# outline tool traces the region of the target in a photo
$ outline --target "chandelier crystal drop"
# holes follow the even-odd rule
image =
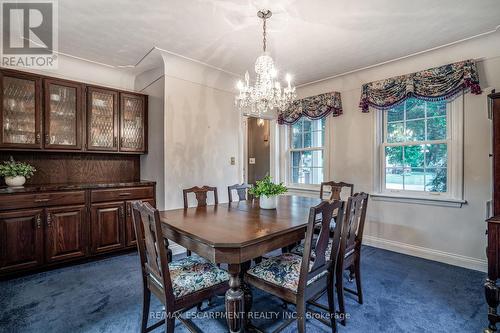
[[[250,114],[260,116],[265,113],[274,109],[281,111],[285,111],[296,98],[295,87],[291,85],[291,74],[286,74],[285,78],[288,84],[283,90],[280,83],[277,79],[278,73],[272,58],[266,51],[266,20],[272,16],[271,10],[260,10],[257,14],[263,21],[263,54],[257,58],[254,69],[256,74],[255,84],[251,87],[250,82],[250,76],[248,71],[245,72],[244,82],[240,80],[237,84],[239,94],[235,99],[235,103],[238,108],[245,111]]]

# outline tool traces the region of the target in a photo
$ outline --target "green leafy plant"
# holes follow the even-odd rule
[[[274,196],[287,192],[289,190],[281,183],[277,184],[273,183],[269,175],[260,180],[261,181],[256,181],[256,185],[249,190],[250,194],[256,197],[267,196],[267,197]]]
[[[0,176],[5,177],[9,177],[24,176],[25,178],[29,178],[35,174],[33,173],[37,170],[34,167],[27,163],[23,162],[17,162],[11,157],[9,161],[4,161],[0,166]]]

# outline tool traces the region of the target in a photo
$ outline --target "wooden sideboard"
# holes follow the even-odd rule
[[[135,248],[135,234],[132,223],[131,202],[135,200],[144,200],[155,206],[155,183],[147,181],[121,183],[29,185],[21,189],[0,188],[0,277],[10,276],[19,273],[59,266],[64,263]]]
[[[90,85],[80,82],[71,81],[14,70],[0,68],[0,150],[21,150],[75,152],[87,152],[133,154],[147,153],[147,95]]]
[[[500,93],[493,93],[488,96],[490,105],[489,115],[492,120],[492,164],[493,176],[492,213],[492,217],[487,220],[487,237],[488,241],[487,246],[488,272],[488,276],[484,286],[486,299],[489,307],[488,316],[489,326],[484,332],[497,332],[496,325],[500,320],[497,310],[500,300],[500,290],[497,285],[497,281],[500,273]]]

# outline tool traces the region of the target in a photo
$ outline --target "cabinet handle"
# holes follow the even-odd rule
[[[113,141],[114,143],[114,147],[117,147],[117,137],[114,137]]]
[[[119,208],[119,214],[120,218],[123,218],[124,217],[124,213],[123,208],[121,205]]]
[[[45,198],[41,199],[35,199],[34,201],[35,203],[46,202],[50,201],[50,199],[48,198]]]
[[[36,144],[40,143],[40,140],[41,136],[39,132],[37,132],[35,138],[35,143],[38,143]]]
[[[50,144],[50,138],[49,134],[46,134],[45,137],[45,142],[46,144]]]
[[[52,215],[53,214],[49,213],[47,215],[47,227],[51,228],[52,226]]]
[[[36,226],[39,230],[41,227],[41,217],[39,213],[37,216],[36,214]]]
[[[129,192],[123,192],[118,194],[120,195],[118,196],[129,196],[132,194]]]
[[[129,205],[131,204],[127,205],[127,216],[130,217],[131,215],[131,205]]]

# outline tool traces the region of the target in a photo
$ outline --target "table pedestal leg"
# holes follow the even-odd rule
[[[243,290],[244,294],[244,308],[245,324],[247,328],[251,325],[251,321],[248,315],[248,314],[251,310],[253,301],[253,298],[252,291],[249,285],[244,282],[243,277],[245,273],[251,266],[251,261],[247,261],[247,262],[241,264],[241,270],[240,274],[241,284],[241,289]]]
[[[244,332],[244,293],[241,288],[240,271],[240,264],[230,264],[228,271],[230,275],[229,285],[230,289],[228,289],[225,296],[226,318],[230,333],[231,332]]]

